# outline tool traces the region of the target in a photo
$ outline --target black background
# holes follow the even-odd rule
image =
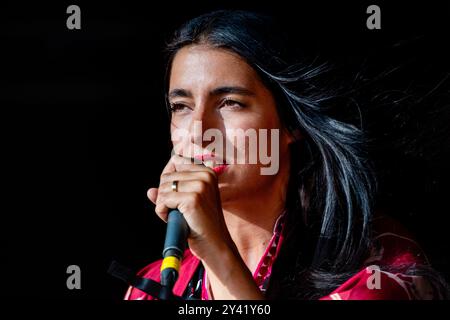
[[[382,30],[366,29],[366,9],[372,2],[353,4],[318,1],[274,1],[270,4],[228,1],[224,3],[205,1],[147,3],[126,1],[60,1],[50,5],[40,1],[5,3],[0,4],[1,69],[2,197],[1,294],[64,298],[122,298],[127,286],[105,274],[110,261],[114,258],[136,270],[159,258],[166,226],[155,215],[146,195],[147,188],[157,185],[159,175],[169,155],[168,120],[164,105],[162,88],[164,64],[162,52],[165,42],[175,28],[188,19],[213,9],[228,8],[250,9],[273,14],[290,26],[293,40],[308,51],[317,52],[326,60],[345,67],[340,71],[342,78],[351,77],[362,65],[369,78],[406,63],[398,76],[377,84],[380,90],[402,91],[408,88],[425,97],[437,96],[418,105],[379,106],[367,111],[367,125],[374,140],[373,154],[380,177],[379,207],[401,220],[416,236],[438,270],[450,276],[450,252],[447,217],[450,213],[447,186],[449,179],[449,78],[448,51],[450,15],[448,5],[428,1],[420,3],[396,2],[397,4],[377,2],[382,12]],[[66,287],[66,267],[72,264],[80,265],[82,273],[82,289],[70,291]],[[81,6],[81,30],[68,30],[66,9],[71,3]]]

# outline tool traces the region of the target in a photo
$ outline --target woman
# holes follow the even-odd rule
[[[178,208],[183,214],[190,228],[188,244],[174,293],[185,298],[210,299],[253,299],[276,298],[321,299],[407,299],[440,297],[439,285],[418,246],[403,233],[393,230],[375,230],[374,225],[393,225],[372,218],[372,198],[375,191],[371,168],[365,156],[363,132],[355,126],[335,119],[326,110],[334,96],[321,88],[320,77],[324,66],[315,67],[293,60],[294,53],[271,19],[254,13],[239,11],[218,11],[192,19],[180,28],[168,46],[169,58],[167,73],[167,99],[171,116],[171,131],[174,153],[162,173],[159,187],[148,190],[148,197],[156,205],[155,211],[165,222],[170,208]],[[250,161],[255,150],[245,144],[240,147],[230,142],[230,131],[275,132],[275,139],[258,140],[258,156],[262,150],[276,150],[279,166],[274,174],[261,174],[267,163]],[[225,153],[210,149],[211,139],[205,139],[204,133],[210,128],[222,134]],[[139,275],[159,281],[160,260],[142,269]],[[129,288],[125,299],[153,299],[135,288]],[[236,162],[236,154],[243,149],[244,162]],[[186,162],[189,157],[198,161]]]

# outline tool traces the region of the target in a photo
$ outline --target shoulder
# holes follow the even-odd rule
[[[371,256],[366,262],[366,264],[371,261],[381,265],[391,265],[398,266],[412,264],[420,264],[427,265],[429,262],[423,250],[412,234],[397,221],[386,216],[380,216],[374,220],[374,227],[375,231],[373,239],[373,244]]]
[[[416,275],[411,270],[421,266],[428,266],[429,262],[420,245],[414,240],[412,235],[397,222],[391,218],[385,217],[381,217],[373,222],[377,231],[374,235],[372,250],[370,256],[365,262],[361,270],[334,291],[320,300],[401,300],[432,299],[434,296],[434,291],[431,285],[424,277]]]
[[[401,272],[391,272],[382,270],[378,265],[372,265],[366,267],[353,276],[330,294],[320,299],[323,300],[422,300],[434,298],[434,291],[429,282],[423,276],[408,275]]]
[[[174,288],[174,293],[178,295],[182,294],[188,282],[192,276],[196,269],[200,261],[193,255],[189,249],[187,249],[184,254],[179,274],[179,278]],[[161,259],[147,265],[138,272],[137,275],[144,278],[150,279],[157,282],[160,282],[160,270],[162,262],[162,259]],[[154,300],[154,298],[146,293],[136,288],[130,286],[127,291],[124,298],[126,300]]]

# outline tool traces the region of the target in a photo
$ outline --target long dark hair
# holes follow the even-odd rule
[[[278,112],[284,126],[293,132],[299,130],[303,138],[291,145],[291,173],[287,204],[288,214],[285,234],[286,240],[279,258],[275,264],[267,297],[316,298],[328,294],[359,269],[370,250],[371,242],[371,222],[373,202],[376,186],[372,168],[366,153],[366,142],[363,130],[355,124],[340,120],[332,114],[340,94],[327,83],[327,73],[330,69],[326,63],[319,63],[298,55],[298,51],[293,49],[290,42],[273,19],[265,15],[244,11],[221,10],[202,15],[189,21],[177,30],[171,42],[167,46],[168,60],[166,77],[168,81],[172,60],[178,50],[187,45],[202,44],[235,52],[254,68],[263,82],[271,91],[276,99]]]

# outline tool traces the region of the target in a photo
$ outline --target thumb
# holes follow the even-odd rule
[[[150,188],[147,193],[147,195],[151,202],[154,202],[152,203],[156,204],[156,202],[158,194],[158,188]]]

